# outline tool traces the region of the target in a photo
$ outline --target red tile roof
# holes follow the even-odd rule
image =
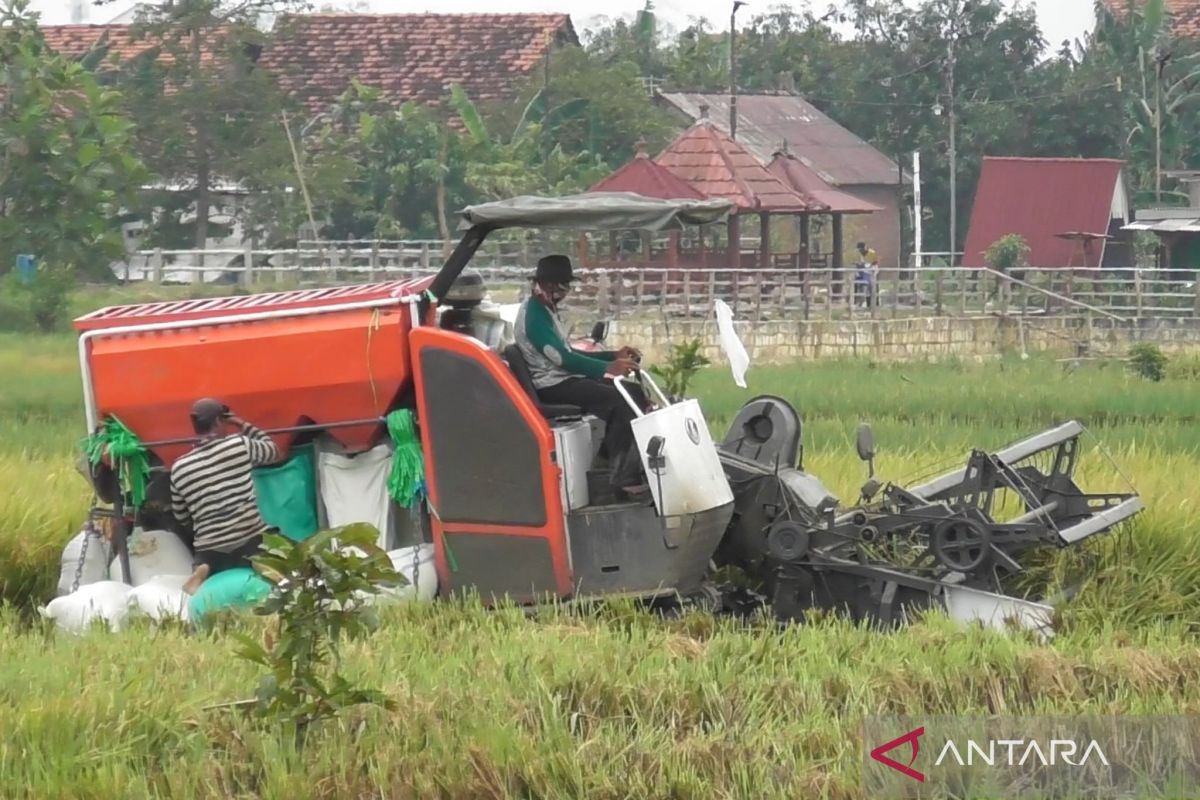
[[[112,64],[129,61],[158,48],[162,43],[137,31],[133,25],[114,24],[110,25],[76,25],[42,26],[41,31],[49,48],[73,59],[79,59],[86,55],[101,41],[106,41],[108,49],[106,60]],[[215,61],[217,51],[225,44],[226,31],[218,30],[202,52],[202,60],[209,65]],[[171,59],[170,54],[163,54],[159,56],[168,63]]]
[[[1081,232],[1103,235],[1109,231],[1116,192],[1123,189],[1122,170],[1125,162],[1109,159],[1055,159],[986,157],[983,164],[962,259],[964,266],[984,267],[983,251],[1006,234],[1022,234],[1030,248],[1027,261],[1031,266],[1048,268],[1080,266],[1079,243],[1061,237],[1064,233]]]
[[[796,213],[819,211],[819,207],[802,197],[769,172],[756,158],[702,117],[700,121],[684,132],[670,145],[655,160],[707,197],[728,199],[734,203],[737,211]]]
[[[393,14],[387,15],[317,14],[292,16],[280,20],[273,42],[265,49],[258,63],[276,76],[281,86],[314,113],[322,112],[336,102],[355,80],[381,91],[384,99],[396,104],[414,100],[423,103],[439,103],[447,97],[451,84],[459,84],[475,102],[511,98],[515,82],[533,72],[556,43],[578,43],[568,14]]]
[[[1168,12],[1171,16],[1172,29],[1176,35],[1187,38],[1200,38],[1200,0],[1166,0],[1165,5]],[[1123,19],[1128,10],[1128,0],[1106,0],[1109,9],[1117,19]]]
[[[669,170],[649,158],[644,143],[639,142],[636,157],[588,190],[594,192],[632,192],[647,197],[666,200],[679,199],[704,200],[704,195]]]
[[[818,174],[802,162],[794,155],[785,150],[776,153],[774,158],[768,166],[768,170],[798,193],[827,208],[829,213],[856,214],[865,214],[883,211],[883,208],[835,188],[822,179]]]

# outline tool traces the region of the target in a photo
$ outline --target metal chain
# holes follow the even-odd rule
[[[419,585],[419,562],[420,550],[423,543],[423,532],[418,503],[414,497],[413,507],[409,514],[414,517],[415,527],[418,534],[416,538],[416,543],[413,547],[412,578],[412,584],[414,592],[413,598],[413,602],[418,601]]]
[[[94,516],[94,512],[86,522],[84,531],[85,535],[77,563],[71,588],[71,593],[77,591],[79,587],[86,558],[90,542],[93,536],[99,539],[101,536],[95,527]]]

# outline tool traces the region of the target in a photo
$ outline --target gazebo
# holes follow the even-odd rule
[[[704,200],[705,196],[669,170],[650,159],[644,139],[638,141],[635,158],[589,189],[589,192],[634,192],[643,196],[665,200]],[[664,266],[676,269],[679,265],[680,235],[679,231],[670,231],[670,245],[664,253],[654,253],[649,235],[644,234],[642,238],[643,259],[650,266]],[[614,261],[618,260],[617,235],[614,231],[609,237],[609,257]],[[590,260],[587,254],[587,238],[582,236],[579,245],[580,262],[587,264]]]
[[[880,212],[884,209],[830,185],[815,172],[789,151],[786,140],[767,168],[769,172],[777,177],[796,192],[821,204],[832,218],[832,248],[833,262],[830,266],[835,270],[842,269],[844,256],[843,225],[843,215],[856,215]],[[810,232],[809,216],[801,218],[800,234],[801,244],[801,267],[809,266],[808,260]]]
[[[790,188],[740,145],[711,124],[705,113],[697,123],[684,132],[655,159],[649,159],[642,144],[633,160],[593,187],[592,191],[628,191],[662,199],[722,198],[733,202],[734,210],[729,219],[727,245],[724,254],[709,252],[702,236],[695,250],[682,250],[677,233],[665,252],[657,253],[649,249],[644,254],[646,266],[695,267],[771,268],[772,264],[770,222],[773,215],[803,216],[815,213],[828,213],[827,206]],[[760,228],[760,246],[757,252],[742,253],[740,240],[741,216],[758,215]]]

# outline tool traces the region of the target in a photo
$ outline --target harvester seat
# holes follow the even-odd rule
[[[537,395],[529,368],[517,344],[511,344],[504,349],[503,356],[509,367],[519,383],[544,416],[549,420],[577,419],[583,417],[583,410],[578,406],[563,404],[554,404],[542,402]]]

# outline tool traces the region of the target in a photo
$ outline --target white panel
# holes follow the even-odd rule
[[[592,460],[591,425],[585,419],[565,425],[558,425],[553,428],[558,463],[563,472],[563,497],[565,507],[572,511],[587,506],[589,502],[587,472]]]
[[[734,497],[697,400],[691,399],[655,411],[634,420],[632,424],[640,455],[646,468],[647,480],[661,516],[670,516],[699,513],[731,503]],[[663,452],[667,462],[660,478],[647,465],[646,450],[651,439],[661,435],[665,441]]]
[[[960,623],[979,621],[987,627],[1000,630],[1008,630],[1008,619],[1016,622],[1021,628],[1039,633],[1047,639],[1053,636],[1053,610],[1051,606],[964,587],[945,586],[943,591],[947,609],[951,618]]]

